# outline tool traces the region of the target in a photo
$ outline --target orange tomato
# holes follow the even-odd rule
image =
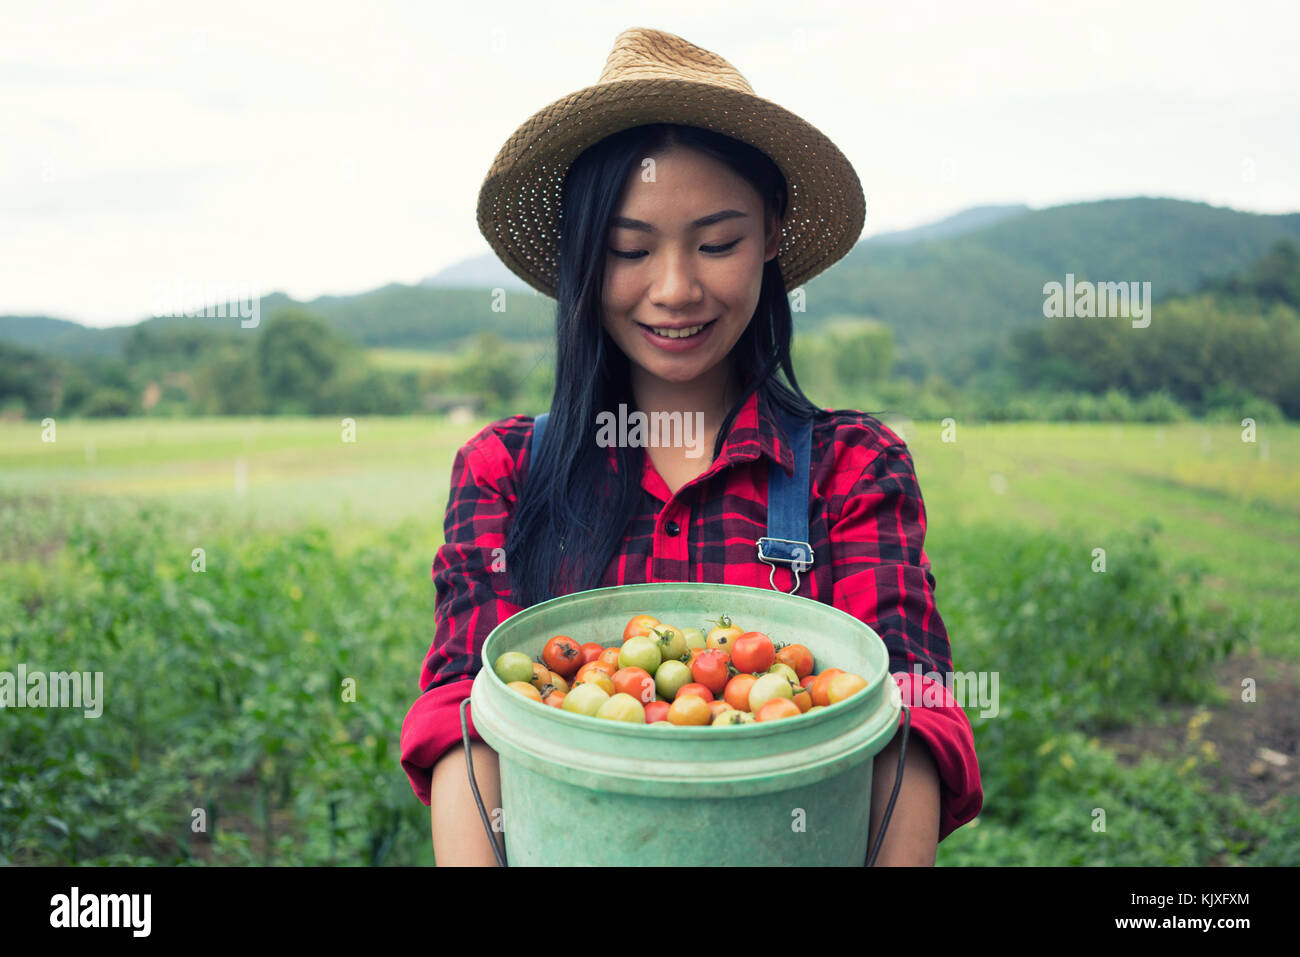
[[[745,673],[736,675],[727,684],[724,691],[724,699],[735,709],[739,711],[748,710],[748,703],[749,691],[756,679],[752,674]]]
[[[518,681],[516,682],[510,682],[507,686],[517,692],[538,702],[542,701],[541,692],[531,684],[526,682]]]
[[[552,692],[545,696],[542,700],[544,704],[555,708],[560,709],[566,696],[566,692],[557,690],[553,690]]]
[[[828,688],[827,698],[831,704],[837,703],[857,693],[868,686],[865,679],[858,675],[849,673],[843,673],[832,678]]]
[[[723,711],[736,710],[733,706],[724,700],[719,699],[707,703],[714,718],[715,716]]]
[[[660,623],[658,619],[646,614],[634,615],[625,627],[621,640],[625,642],[633,637],[649,635],[650,629]]]
[[[814,661],[813,656],[809,649],[799,644],[790,644],[777,651],[776,656],[776,661],[787,665],[795,671],[798,678],[801,679],[813,673],[814,667]]]
[[[710,724],[712,717],[712,713],[707,702],[695,695],[684,695],[680,694],[669,707],[667,719],[670,723],[681,726],[697,726]]]
[[[844,673],[842,669],[830,668],[817,675],[811,688],[812,699],[814,705],[828,706],[830,702],[827,696],[831,679],[837,675]]]
[[[653,702],[656,694],[654,678],[644,669],[637,667],[630,667],[617,670],[612,677],[613,682],[616,693],[627,693],[643,705]]]
[[[533,676],[530,683],[540,691],[547,685],[552,683],[552,673],[544,665],[537,663],[533,663]]]
[[[792,700],[799,709],[800,713],[806,713],[812,706],[811,692],[805,687],[794,694]]]
[[[729,653],[733,642],[744,633],[743,629],[733,623],[728,617],[724,615],[717,619],[717,625],[709,631],[706,637],[706,646],[711,649],[725,651]]]
[[[601,654],[597,660],[608,663],[614,669],[609,672],[611,675],[619,669],[619,656],[621,652],[621,647],[610,647],[603,650]]]
[[[783,698],[774,698],[763,705],[755,715],[755,720],[759,722],[774,720],[797,716],[802,713],[799,708],[793,701]]]
[[[693,682],[684,685],[679,689],[674,700],[679,699],[684,696],[695,696],[707,702],[714,700],[714,697],[710,689],[699,683]]]

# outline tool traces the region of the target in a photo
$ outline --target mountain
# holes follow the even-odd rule
[[[509,270],[494,253],[488,253],[460,261],[420,281],[419,286],[438,288],[501,288],[518,291],[530,291],[531,287]]]
[[[983,228],[1030,211],[1030,207],[1023,204],[972,207],[936,222],[909,229],[879,234],[868,238],[865,242],[875,244],[905,244],[947,238]]]
[[[1179,200],[1143,197],[1064,205],[1036,210],[1013,206],[974,208],[929,226],[859,242],[845,258],[807,285],[807,311],[796,315],[796,329],[812,331],[829,319],[872,317],[892,329],[896,345],[896,371],[918,378],[935,371],[958,385],[983,368],[1017,330],[1043,321],[1044,283],[1074,280],[1150,282],[1159,323],[1159,302],[1250,267],[1280,238],[1300,242],[1300,214],[1262,215]],[[355,295],[323,297],[299,304],[323,317],[361,345],[450,350],[479,333],[490,332],[512,340],[550,340],[554,327],[555,303],[520,283],[491,254],[464,261],[415,286],[395,284]],[[119,355],[131,327],[96,330],[48,317],[0,317],[0,338],[54,355]],[[262,319],[294,300],[277,292],[262,299]],[[427,283],[469,281],[471,276],[482,277],[483,286],[455,288]],[[221,323],[215,319],[149,319],[148,323]],[[495,286],[509,290],[502,302],[491,296]]]

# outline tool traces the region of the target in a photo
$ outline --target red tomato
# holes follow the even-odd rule
[[[732,661],[738,670],[744,672],[759,673],[766,672],[776,660],[776,653],[774,645],[770,637],[760,632],[746,632],[735,639],[731,648]]]
[[[543,703],[554,708],[560,709],[566,696],[565,692],[554,690],[543,699]]]
[[[692,677],[711,691],[713,695],[719,695],[723,693],[729,679],[728,660],[726,653],[716,650],[707,650],[695,658],[691,666]]]
[[[580,663],[579,667],[599,658],[600,654],[606,649],[597,643],[592,642],[580,645]]]
[[[658,722],[667,722],[668,718],[668,713],[671,706],[669,702],[659,701],[654,701],[644,706],[646,724]]]
[[[693,696],[698,697],[707,702],[711,701],[715,698],[709,688],[702,684],[696,683],[689,683],[680,687],[674,700],[678,700],[684,696]]]
[[[654,702],[656,693],[655,679],[642,668],[634,667],[619,669],[613,676],[613,681],[616,693],[625,693],[633,697],[644,706],[649,703]]]
[[[633,617],[625,627],[622,637],[622,641],[627,642],[631,637],[650,635],[650,629],[660,623],[657,619],[649,615],[640,614]]]
[[[814,661],[813,656],[809,649],[799,644],[787,645],[776,652],[776,661],[787,665],[795,671],[798,678],[801,679],[812,673],[814,668]]]
[[[566,636],[560,635],[552,638],[544,647],[542,657],[547,667],[567,679],[575,673],[582,664],[580,646],[573,639]]]
[[[750,689],[756,680],[752,674],[742,673],[730,679],[724,691],[724,698],[736,711],[748,711],[748,701]]]

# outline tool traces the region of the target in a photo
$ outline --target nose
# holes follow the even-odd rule
[[[673,311],[682,311],[702,301],[702,289],[697,281],[695,258],[690,253],[668,248],[658,259],[657,273],[652,284],[649,298],[654,305]]]

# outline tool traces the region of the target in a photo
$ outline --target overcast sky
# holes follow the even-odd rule
[[[722,0],[656,0],[655,4],[510,0],[459,4],[374,0],[352,4],[224,2],[204,5],[169,2],[6,4],[0,23],[0,314],[48,314],[103,326],[149,316],[160,287],[241,283],[302,298],[364,291],[393,281],[409,283],[488,248],[474,221],[477,193],[492,158],[519,124],[549,102],[596,81],[617,32],[632,26],[665,29],[723,56],[746,76],[757,93],[803,116],[838,143],[863,180],[867,203],[865,236],[928,222],[972,205],[1025,202],[1035,207],[1109,197],[1167,196],[1268,213],[1300,211],[1300,6],[1291,2],[1152,3],[864,2],[733,3]]]

